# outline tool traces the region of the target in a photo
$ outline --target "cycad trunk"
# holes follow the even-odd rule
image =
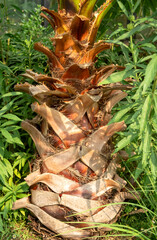
[[[96,1],[83,0],[65,1],[61,0],[59,3],[59,11],[57,13],[42,6],[42,11],[46,12],[49,16],[42,13],[41,16],[47,19],[55,31],[55,36],[52,40],[55,49],[54,52],[44,46],[40,43],[35,43],[35,49],[47,55],[49,61],[50,71],[49,75],[37,74],[28,69],[23,76],[33,79],[38,85],[22,84],[16,85],[15,89],[19,91],[24,91],[32,95],[37,101],[32,106],[32,110],[38,114],[32,121],[23,121],[22,126],[31,136],[36,146],[39,155],[36,160],[32,165],[31,172],[25,180],[30,187],[31,195],[30,197],[18,200],[14,204],[13,209],[25,207],[34,213],[41,223],[57,234],[67,238],[74,239],[92,236],[93,231],[88,228],[83,230],[82,227],[94,227],[96,223],[110,223],[116,220],[117,215],[121,209],[121,204],[102,206],[111,203],[117,203],[122,201],[131,196],[124,191],[126,182],[116,174],[118,155],[116,154],[112,155],[114,148],[112,137],[116,132],[123,130],[125,126],[124,122],[120,122],[107,125],[111,118],[111,110],[114,105],[127,95],[124,89],[131,89],[128,85],[123,85],[119,83],[100,86],[101,81],[105,79],[116,70],[121,70],[125,68],[115,65],[104,66],[99,69],[95,69],[94,63],[97,54],[102,51],[111,47],[111,45],[102,41],[94,43],[99,26],[102,19],[112,4],[113,0],[108,0],[100,7],[96,13],[92,13]]]

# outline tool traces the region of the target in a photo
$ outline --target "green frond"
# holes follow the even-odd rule
[[[94,6],[97,0],[88,0],[86,1],[85,1],[81,7],[80,11],[80,15],[87,16],[85,17],[90,18],[92,14]]]
[[[95,15],[96,17],[93,24],[90,35],[89,36],[89,42],[92,46],[94,42],[97,34],[97,32],[102,20],[107,13],[109,11],[115,0],[107,0],[98,10]]]

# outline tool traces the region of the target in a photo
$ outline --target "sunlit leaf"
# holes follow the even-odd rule
[[[13,114],[9,113],[8,114],[4,114],[2,117],[16,121],[22,121],[20,118]]]
[[[85,17],[90,18],[91,17],[94,6],[97,0],[88,0],[84,2],[81,8],[80,13],[82,15],[87,16]]]
[[[149,125],[147,123],[147,126],[145,130],[145,134],[143,140],[143,150],[142,163],[144,167],[146,167],[148,163],[148,157],[149,159],[151,144],[150,146],[151,142],[151,129]]]
[[[118,42],[118,41],[128,38],[133,35],[137,32],[140,32],[146,29],[151,27],[148,23],[147,25],[145,24],[141,25],[139,25],[135,27],[130,31],[123,34],[119,37],[118,37],[116,41]]]
[[[101,6],[96,15],[96,17],[93,23],[89,37],[89,39],[88,40],[91,45],[94,43],[97,33],[97,32],[102,20],[107,13],[110,9],[112,5],[115,0],[106,0],[106,2]]]
[[[12,135],[13,143],[15,143],[21,146],[22,147],[24,147],[24,145],[21,140],[20,137],[20,135],[18,131],[16,131],[18,130],[14,131]]]
[[[151,103],[152,101],[151,94],[149,94],[146,99],[142,108],[141,118],[140,123],[140,133],[141,135],[144,130],[149,118],[149,116],[151,109]]]
[[[5,98],[4,97],[16,96],[23,95],[23,93],[21,92],[8,92],[10,93],[6,93],[1,97]]]
[[[117,112],[114,117],[113,117],[109,123],[110,124],[114,122],[116,122],[121,121],[123,116],[132,108],[131,104],[130,106],[126,107],[123,109]]]
[[[7,142],[9,143],[13,143],[13,139],[12,136],[6,129],[2,128],[0,130],[2,134],[6,139]]]
[[[143,83],[143,91],[142,93],[144,94],[150,86],[153,81],[157,75],[157,54],[155,54],[151,61],[149,63],[146,68],[145,77]]]
[[[14,174],[20,179],[21,179],[21,175],[19,171],[16,169],[14,169]]]
[[[135,133],[131,133],[126,137],[125,137],[117,143],[117,147],[115,151],[116,152],[117,152],[125,147],[131,143],[134,139],[138,137],[139,136]]]
[[[133,70],[129,70],[128,72],[128,70],[124,70],[124,71],[117,72],[112,74],[106,79],[103,81],[103,79],[99,85],[107,84],[111,83],[120,82],[126,78],[132,76],[130,75],[134,74],[134,71]]]
[[[135,172],[134,176],[136,180],[138,178],[140,174],[144,171],[144,169],[142,165],[142,161],[140,161],[137,166]]]
[[[11,163],[5,158],[4,157],[3,162],[5,167],[10,176],[13,177],[13,169]]]
[[[0,157],[2,160],[4,155],[5,149],[4,144],[2,139],[0,139]]]
[[[124,5],[121,1],[117,0],[119,6],[123,12],[127,17],[128,19],[129,17],[129,15],[127,10]]]
[[[133,9],[133,13],[134,13],[140,4],[141,2],[141,0],[137,0],[137,3],[136,1],[135,5]]]
[[[157,177],[157,155],[155,149],[152,149],[151,153],[151,157],[149,162],[150,162],[151,171],[154,178],[155,180]]]
[[[13,104],[14,102],[14,100],[11,101],[7,104],[1,109],[0,110],[0,116],[1,116],[7,111],[8,111]]]
[[[8,73],[10,73],[8,74],[12,73],[12,70],[6,65],[0,61],[0,69],[2,69]]]

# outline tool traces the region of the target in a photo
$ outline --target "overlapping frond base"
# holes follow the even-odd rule
[[[32,96],[37,100],[32,106],[32,110],[38,114],[33,120],[27,120],[22,122],[22,128],[28,132],[35,143],[38,154],[36,161],[31,165],[31,172],[25,179],[30,188],[31,193],[30,197],[18,200],[13,204],[13,209],[26,208],[30,210],[44,225],[55,233],[65,238],[72,239],[80,239],[92,236],[93,232],[91,229],[94,228],[96,223],[111,223],[115,221],[121,209],[123,201],[128,198],[136,198],[127,192],[125,188],[126,182],[118,176],[116,172],[119,159],[118,153],[113,155],[114,148],[112,140],[112,136],[117,132],[124,130],[126,128],[124,121],[107,125],[112,117],[111,112],[114,105],[127,96],[127,93],[121,90],[131,89],[131,85],[123,85],[118,83],[101,86],[99,84],[116,70],[123,70],[124,68],[114,64],[95,69],[94,62],[97,54],[102,51],[111,47],[111,44],[100,41],[94,44],[95,37],[102,18],[114,0],[107,0],[96,14],[91,14],[96,1],[69,1],[59,1],[60,8],[59,13],[47,9],[42,6],[42,10],[50,16],[41,13],[42,17],[46,18],[55,30],[55,36],[52,40],[55,48],[54,52],[40,43],[35,43],[35,49],[44,53],[48,57],[50,68],[50,74],[46,75],[34,73],[32,70],[28,70],[22,75],[35,81],[37,85],[27,83],[15,85],[15,90],[26,92]]]

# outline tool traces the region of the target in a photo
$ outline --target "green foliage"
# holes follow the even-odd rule
[[[0,232],[0,236],[7,237],[11,239],[12,234],[6,236],[6,223],[8,222],[8,218],[12,221],[13,219],[19,221],[17,220],[25,219],[27,215],[27,211],[22,209],[15,211],[11,211],[12,205],[15,200],[23,197],[28,196],[28,186],[23,179],[29,174],[29,163],[32,161],[35,148],[31,138],[28,139],[27,133],[21,129],[20,125],[23,118],[25,119],[33,117],[30,105],[33,101],[31,97],[24,93],[14,91],[14,85],[23,81],[23,77],[18,75],[27,68],[30,67],[39,72],[47,71],[47,66],[45,59],[42,54],[36,53],[33,48],[34,42],[39,41],[42,37],[42,41],[51,44],[48,39],[49,31],[44,28],[41,24],[42,20],[40,16],[40,6],[34,12],[24,11],[21,18],[21,22],[16,26],[14,22],[9,18],[8,23],[5,19],[1,23],[2,29],[1,27],[0,50],[0,93],[1,91],[0,100],[0,173]],[[7,13],[3,12],[4,16]]]
[[[42,41],[45,45],[52,45],[48,37],[50,29],[42,26],[42,19],[40,16],[40,6],[37,7],[39,8],[35,8],[35,11],[30,12],[26,10],[23,10],[22,18],[21,22],[17,24],[16,22],[10,22],[11,20],[7,23],[6,21],[2,22],[1,37],[0,51],[1,55],[1,61],[6,65],[10,67],[13,72],[20,71],[24,71],[28,68],[32,68],[38,72],[42,72],[47,69],[46,58],[42,54],[38,53],[34,50],[34,42]],[[40,58],[40,63],[39,61]]]
[[[145,235],[140,238],[140,234],[138,239],[150,239],[155,240],[157,235],[156,227],[157,217],[156,212],[157,206],[156,202],[157,198],[156,192],[157,182],[157,114],[157,42],[156,34],[157,24],[157,12],[153,12],[150,16],[142,16],[136,15],[140,12],[141,5],[145,1],[136,1],[135,5],[133,1],[128,1],[126,2],[118,0],[117,2],[121,10],[127,19],[127,21],[122,24],[121,22],[117,24],[116,30],[112,32],[107,41],[114,43],[114,49],[110,50],[106,53],[99,56],[99,65],[107,59],[107,63],[123,64],[127,68],[121,72],[117,72],[113,74],[107,79],[101,82],[101,84],[107,84],[111,82],[118,82],[120,81],[125,84],[131,83],[133,87],[129,93],[127,98],[119,103],[120,104],[113,109],[114,116],[110,123],[124,120],[128,128],[124,132],[118,133],[118,137],[114,140],[117,142],[115,153],[122,149],[123,149],[127,152],[129,156],[128,160],[124,163],[124,167],[128,170],[128,173],[121,173],[122,178],[126,176],[127,181],[129,175],[134,179],[137,191],[141,193],[141,199],[138,206],[135,210],[134,204],[130,205],[131,210],[127,205],[125,209],[126,213],[120,220],[117,229],[118,233],[121,232],[121,225],[128,225],[134,229],[138,230],[138,233],[142,233]],[[143,216],[135,214],[129,216],[128,212],[140,209],[147,209],[146,213],[142,213]],[[125,228],[127,234],[129,230]],[[132,236],[134,236],[134,231],[132,231]]]
[[[120,133],[119,141],[117,144],[116,152],[124,148],[126,149],[129,154],[134,150],[138,156],[140,156],[141,161],[137,162],[137,168],[135,172],[136,179],[146,167],[150,167],[152,170],[152,176],[155,182],[157,177],[155,167],[157,167],[157,162],[155,162],[157,145],[156,140],[157,133],[156,128],[156,121],[157,117],[156,112],[157,107],[156,102],[157,88],[156,90],[157,76],[157,58],[156,37],[154,33],[157,27],[157,21],[155,17],[136,18],[134,15],[136,8],[139,3],[135,6],[129,3],[130,7],[130,11],[128,11],[122,2],[118,0],[118,3],[121,9],[128,18],[130,22],[127,26],[127,28],[120,26],[121,27],[111,34],[109,41],[120,46],[121,50],[121,56],[126,63],[126,69],[121,72],[117,72],[113,74],[108,78],[101,82],[101,84],[106,84],[112,82],[126,82],[125,79],[129,77],[133,78],[133,88],[126,101],[123,101],[116,110],[116,114],[110,123],[118,121],[125,120],[128,127],[126,132]],[[142,168],[138,169],[140,165]]]
[[[0,219],[0,239],[3,240],[14,240],[12,239],[19,240],[27,240],[29,239],[34,240],[38,240],[42,238],[40,238],[35,236],[31,230],[28,226],[26,228],[26,222],[24,220],[20,221],[12,220],[10,218],[6,220],[7,221],[3,223],[5,224],[1,224],[1,216]]]

